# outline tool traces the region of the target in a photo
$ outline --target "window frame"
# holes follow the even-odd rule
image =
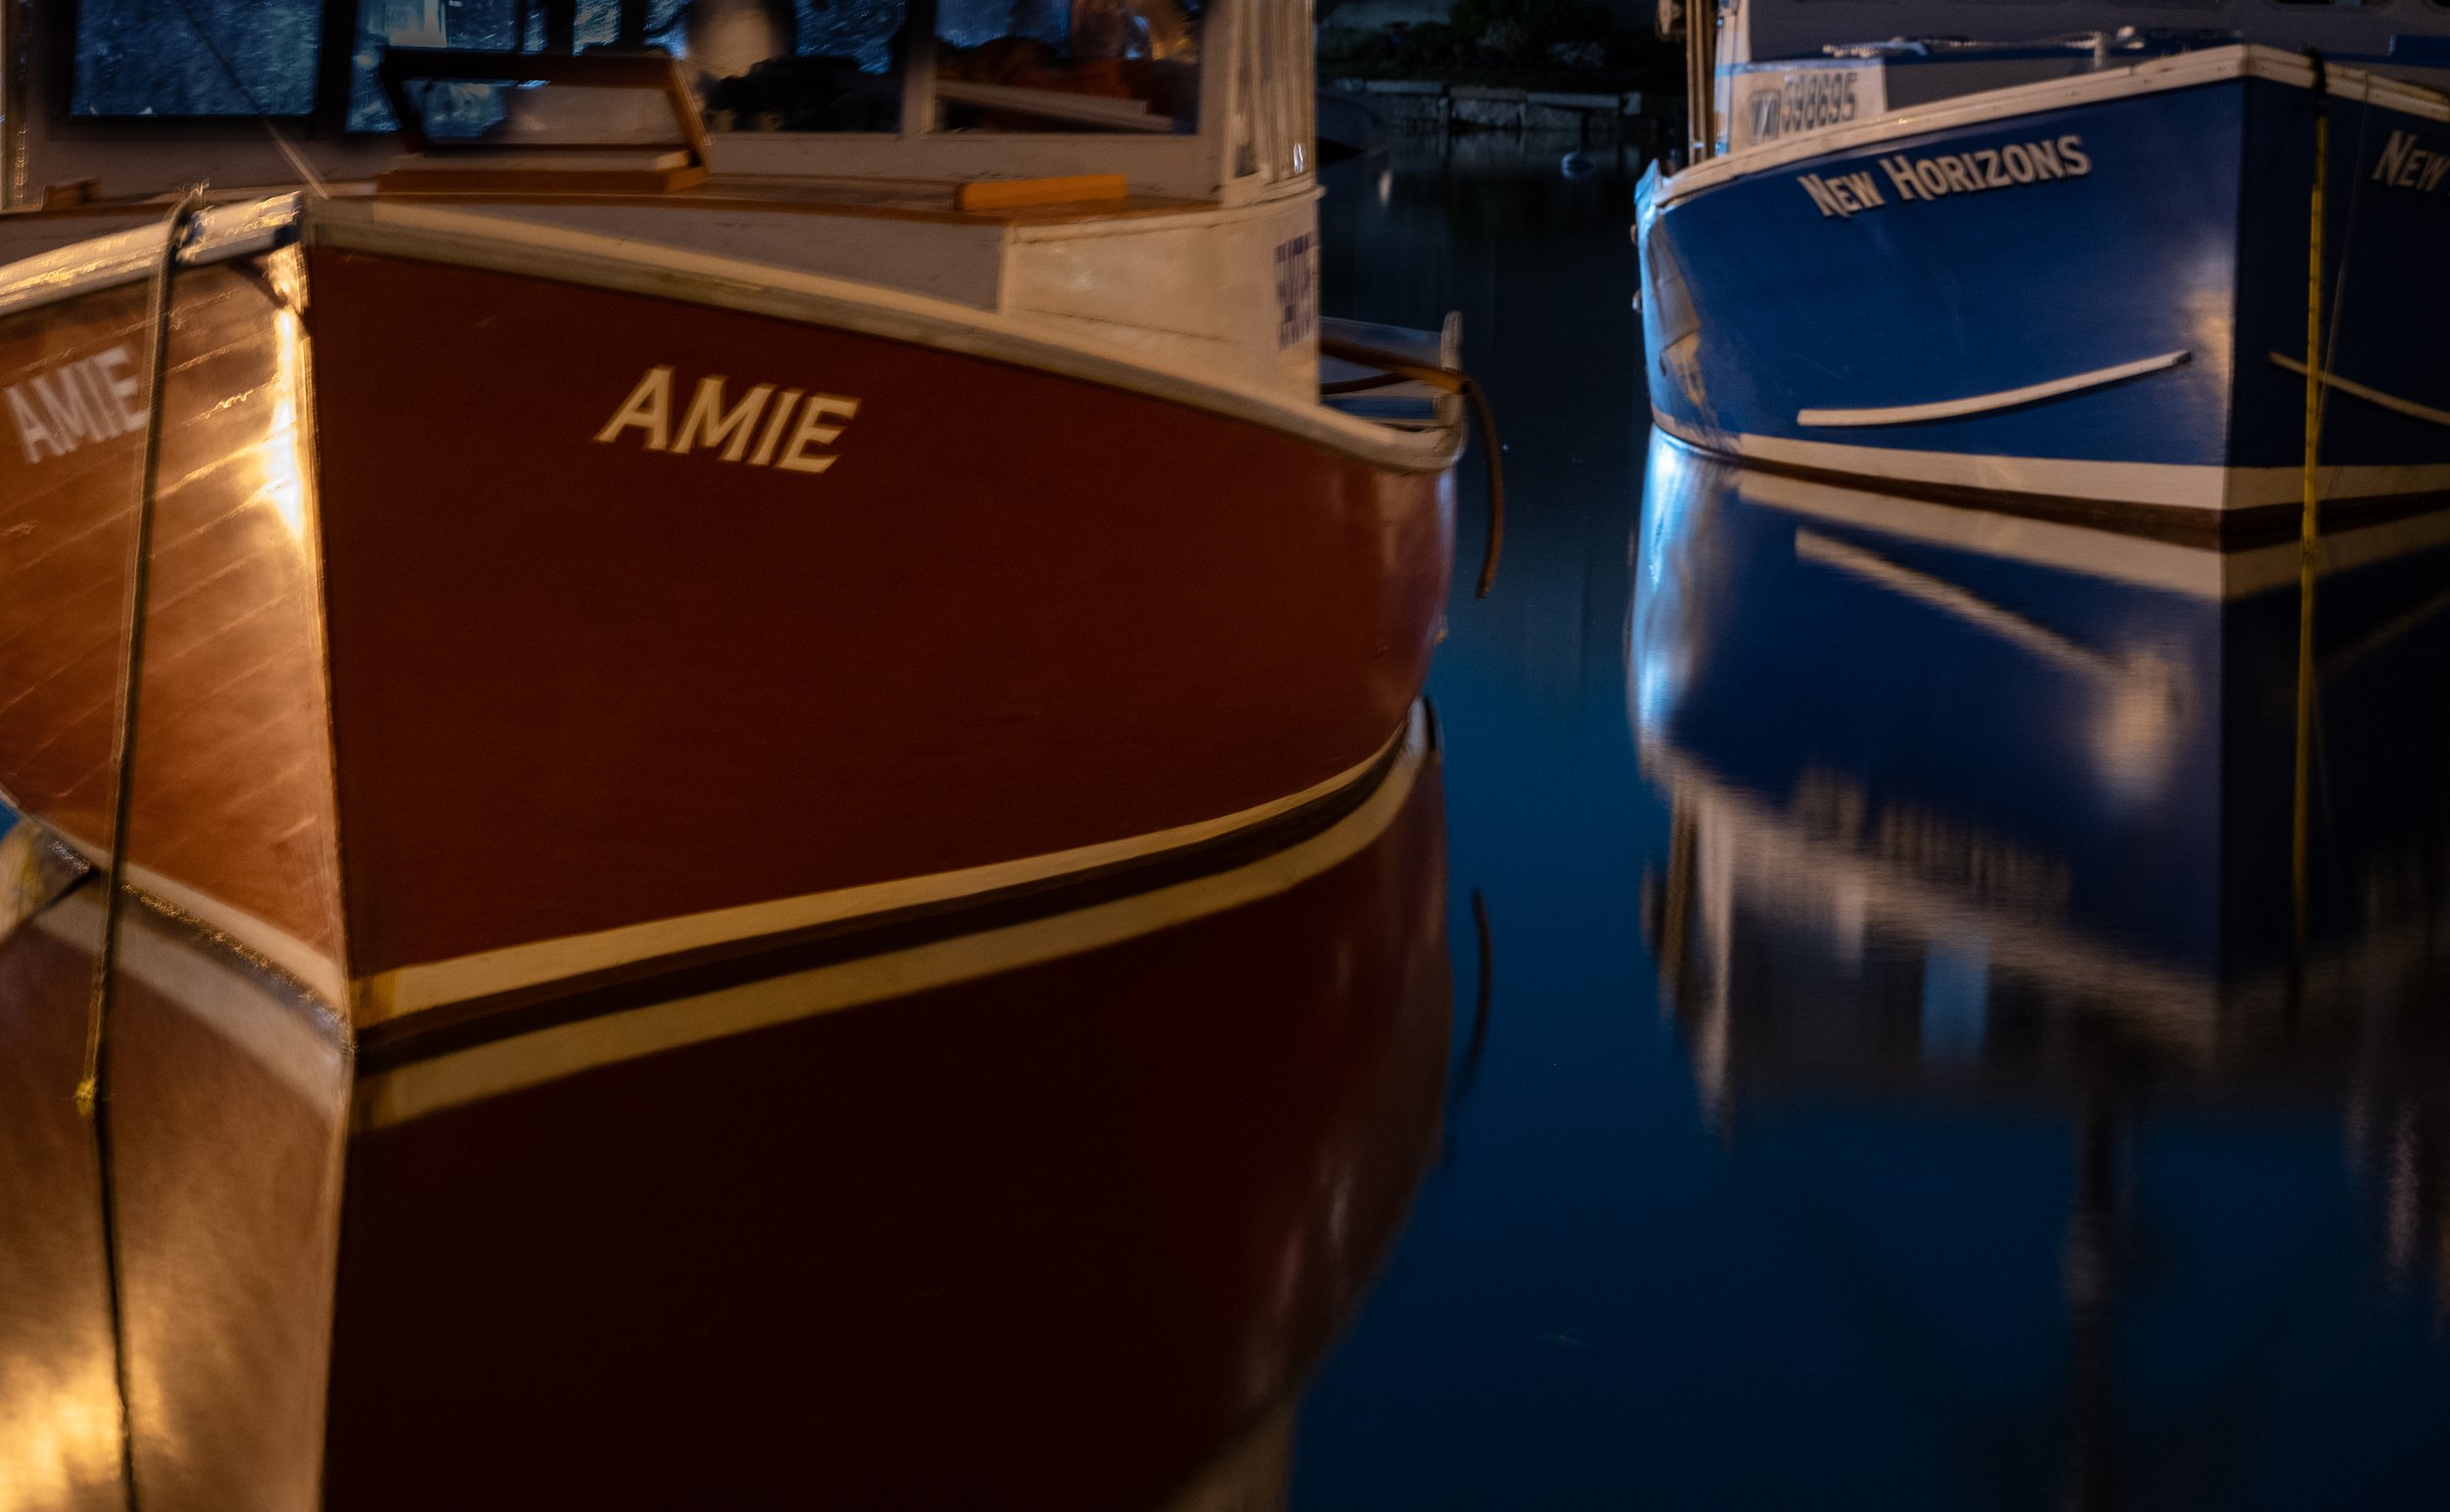
[[[50,133],[63,138],[144,139],[174,135],[195,139],[260,135],[260,121],[269,121],[294,136],[313,138],[341,135],[355,10],[354,0],[321,0],[314,69],[314,97],[307,112],[258,116],[247,110],[226,114],[154,115],[97,115],[74,111],[76,47],[79,19],[89,0],[64,0],[48,13],[57,23],[48,38],[37,42],[46,88]]]

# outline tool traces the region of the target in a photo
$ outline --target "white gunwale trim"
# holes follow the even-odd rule
[[[298,1008],[220,953],[166,933],[155,916],[138,910],[122,916],[120,967],[247,1052],[314,1107],[331,1107],[346,1081],[345,1032],[327,1003],[318,1010]],[[105,918],[99,891],[74,894],[37,917],[34,927],[67,948],[90,951],[97,944]]]
[[[1389,470],[1438,473],[1450,465],[1463,443],[1459,413],[1431,431],[1403,432],[1344,415],[1321,404],[1296,402],[1263,388],[1160,365],[1146,356],[1069,336],[1030,322],[930,297],[609,235],[465,211],[371,200],[311,201],[302,211],[310,243],[677,300],[842,329],[1056,373],[1248,421]]]
[[[1352,858],[1385,834],[1406,803],[1429,756],[1425,725],[1415,706],[1393,769],[1355,810],[1316,835],[1239,867],[1052,916],[529,1032],[375,1073],[361,1080],[354,1119],[358,1131],[383,1128],[609,1065],[1102,949],[1282,894]]]
[[[1856,409],[1805,409],[1797,412],[1796,424],[1811,427],[1863,427],[1907,424],[1990,412],[2083,391],[2185,364],[2191,354],[2181,350],[2004,391],[1923,404]]]
[[[336,1009],[346,1000],[346,976],[339,961],[313,945],[241,908],[172,879],[157,870],[131,862],[123,873],[125,885],[189,917],[291,976]],[[108,876],[111,854],[105,849],[36,817],[20,821],[35,823],[87,859],[97,873]]]
[[[352,995],[353,1020],[363,1027],[444,1004],[541,985],[693,951],[906,908],[944,903],[1173,852],[1266,822],[1351,786],[1387,757],[1390,749],[1421,738],[1419,707],[1368,758],[1304,790],[1241,811],[1144,835],[949,872],[892,880],[686,915],[403,967],[359,980]]]
[[[2252,76],[2310,89],[2313,72],[2301,55],[2264,46],[2240,44],[2200,50],[2079,76],[1995,89],[1910,107],[1833,129],[1787,138],[1706,160],[1663,180],[1653,203],[1658,210],[1717,185],[1814,158],[1840,154],[1931,131],[1993,122],[2082,105]],[[2328,92],[2336,97],[2367,102],[2435,121],[2450,122],[2450,99],[2431,90],[2346,67],[2328,70]]]
[[[2450,412],[2403,399],[2325,371],[2318,378],[2323,385],[2390,411],[2438,425],[2450,427]],[[2302,377],[2308,372],[2304,362],[2277,352],[2267,354],[2273,364]]]
[[[2091,501],[2219,511],[2296,502],[2301,494],[2301,469],[2293,466],[2245,467],[2003,456],[1872,447],[1698,429],[1653,408],[1652,418],[1660,431],[1701,450],[1745,460],[1817,469],[1862,479],[1869,485],[1911,483]],[[2358,499],[2450,491],[2450,464],[2325,465],[2318,479],[2327,499]]]
[[[145,222],[0,268],[0,316],[67,297],[139,281],[150,277],[162,259],[167,205]],[[256,200],[210,206],[199,212],[179,254],[180,267],[198,267],[267,251],[279,244],[297,223],[300,196],[283,194]]]

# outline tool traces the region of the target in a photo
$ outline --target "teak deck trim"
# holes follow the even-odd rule
[[[1120,201],[1128,196],[1126,177],[1121,172],[1007,180],[977,180],[957,185],[955,196],[956,207],[964,212],[1104,201]]]

